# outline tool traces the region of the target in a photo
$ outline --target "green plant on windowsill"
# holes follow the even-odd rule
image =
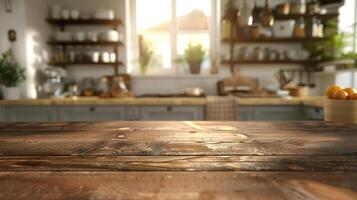
[[[144,75],[146,74],[149,66],[149,64],[152,58],[154,53],[154,49],[152,43],[148,41],[147,41],[141,36],[139,37],[140,47],[140,55],[139,59],[140,69],[141,74]]]
[[[191,74],[198,74],[200,73],[201,65],[205,55],[206,55],[206,51],[205,50],[201,44],[194,45],[190,43],[187,47],[184,52],[184,56],[183,57],[184,59],[188,64],[189,65]]]
[[[0,60],[0,84],[8,88],[16,87],[22,82],[25,80],[25,69],[21,67],[15,59],[12,53],[11,49],[10,49],[4,53],[3,54]]]
[[[347,52],[346,51],[353,43],[353,34],[348,33],[338,32],[338,23],[337,19],[333,19],[328,21],[325,25],[325,40],[309,42],[304,44],[303,47],[309,54],[309,59],[313,60],[326,61],[346,59],[357,59],[357,54],[351,51]]]

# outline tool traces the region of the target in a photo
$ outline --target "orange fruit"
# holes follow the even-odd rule
[[[332,85],[328,87],[325,93],[326,95],[329,99],[333,99],[333,97],[334,93],[340,90],[343,90],[343,88],[339,86],[335,85]]]
[[[357,93],[357,90],[353,88],[347,88],[343,89],[345,91],[349,94],[349,98],[353,93]]]
[[[357,92],[355,93],[350,94],[349,99],[353,100],[357,100]]]
[[[340,90],[336,91],[333,95],[333,99],[340,100],[344,100],[348,99],[349,95],[346,91],[342,90]]]

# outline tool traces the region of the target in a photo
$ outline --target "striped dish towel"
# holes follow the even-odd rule
[[[207,97],[206,116],[206,120],[213,121],[232,121],[237,120],[236,112],[235,108],[236,106],[235,102],[235,98],[231,96],[226,97],[216,96],[209,96]]]

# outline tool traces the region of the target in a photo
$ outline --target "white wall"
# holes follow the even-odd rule
[[[10,48],[12,49],[15,57],[21,66],[28,68],[26,60],[25,41],[25,0],[12,0],[12,12],[10,13],[5,12],[4,1],[0,0],[0,52],[1,54],[5,51]],[[17,32],[17,41],[11,43],[8,39],[7,33],[11,28]],[[28,89],[26,82],[20,86],[21,88],[21,95],[26,98]]]

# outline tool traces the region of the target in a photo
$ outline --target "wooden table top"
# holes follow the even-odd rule
[[[28,199],[45,200],[71,199],[75,200],[130,199],[194,199],[205,200],[228,199],[299,199],[357,200],[357,125],[320,122],[103,122],[97,123],[0,123],[0,200]]]

